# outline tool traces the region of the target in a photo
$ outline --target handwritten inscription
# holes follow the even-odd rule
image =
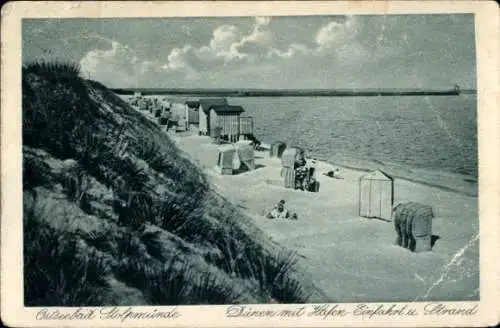
[[[36,320],[91,320],[96,318],[96,309],[87,309],[79,308],[75,310],[69,311],[51,310],[44,308],[37,312],[35,316]]]
[[[478,304],[472,304],[459,306],[435,302],[437,303],[428,303],[423,306],[413,303],[375,304],[330,304],[308,305],[297,305],[279,309],[244,305],[232,305],[225,308],[225,316],[229,318],[239,318],[244,319],[257,318],[269,318],[292,319],[302,317],[318,318],[322,320],[348,319],[350,317],[364,319],[369,319],[377,317],[403,317],[423,315],[428,316],[472,316],[478,314]],[[174,319],[181,317],[181,310],[176,307],[168,309],[157,309],[159,308],[137,310],[132,307],[124,308],[114,307],[86,308],[68,309],[44,308],[36,312],[35,318],[39,320],[112,320],[122,322],[129,320],[151,320]]]
[[[423,311],[418,309],[416,304],[395,303],[393,304],[358,304],[349,306],[340,304],[328,304],[294,307],[279,310],[256,308],[244,305],[237,305],[226,307],[226,317],[231,318],[271,318],[275,317],[284,318],[290,318],[306,316],[314,318],[318,317],[324,320],[337,318],[358,317],[370,319],[376,317],[385,317],[429,315],[453,316],[460,315],[473,315],[477,313],[477,305],[466,307],[453,307],[440,303],[430,303],[424,306]]]
[[[353,313],[354,316],[365,316],[369,318],[376,316],[414,316],[418,315],[417,310],[407,305],[403,304],[380,305],[372,306],[365,304],[359,304],[354,308]]]
[[[226,310],[226,316],[231,318],[242,317],[300,317],[304,315],[306,307],[304,306],[282,310],[257,310],[247,306],[243,305],[237,305],[233,306],[229,306]]]
[[[444,315],[453,316],[471,316],[476,314],[478,310],[478,306],[476,305],[465,307],[455,307],[443,304],[444,303],[429,303],[424,308],[424,315],[431,315],[446,316]]]
[[[338,305],[313,305],[313,310],[307,314],[309,315],[307,316],[314,317],[321,317],[325,319],[330,316],[335,317],[344,317],[350,313],[347,310],[343,308]]]
[[[180,317],[181,316],[176,307],[167,311],[157,309],[137,311],[130,307],[123,309],[115,307],[111,308],[105,308],[91,309],[79,308],[75,310],[66,311],[47,309],[42,309],[36,313],[35,319],[40,320],[91,320],[95,319],[108,320],[114,320],[122,322],[129,319],[136,320],[173,319]]]

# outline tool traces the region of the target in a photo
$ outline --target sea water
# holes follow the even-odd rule
[[[366,169],[383,168],[403,174],[427,171],[438,172],[459,177],[464,181],[474,183],[478,177],[477,154],[477,124],[476,95],[450,96],[338,97],[268,97],[228,98],[230,104],[244,106],[247,116],[254,116],[254,134],[262,141],[269,144],[277,140],[304,148],[310,157],[316,157],[342,165]]]

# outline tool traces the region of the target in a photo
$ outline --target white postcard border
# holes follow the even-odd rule
[[[166,326],[173,327],[246,327],[250,326],[269,327],[333,327],[339,326],[350,327],[455,326],[478,326],[495,324],[499,317],[497,302],[500,298],[499,278],[500,264],[497,260],[500,243],[499,196],[500,168],[499,53],[499,7],[492,1],[350,1],[328,2],[317,1],[297,2],[178,2],[11,2],[2,7],[2,41],[1,146],[1,197],[2,230],[1,237],[1,317],[6,325],[28,327],[88,327]],[[399,306],[407,306],[418,310],[419,316],[397,316],[375,315],[371,317],[363,316],[309,316],[313,309],[313,304],[305,305],[304,311],[305,315],[288,318],[278,317],[227,317],[228,306],[132,307],[132,311],[163,311],[178,312],[181,317],[164,319],[122,319],[110,320],[100,319],[99,312],[111,308],[94,308],[96,315],[94,320],[37,320],[41,308],[23,308],[22,277],[22,246],[21,121],[21,18],[78,17],[156,17],[179,16],[247,16],[365,14],[414,14],[419,13],[475,13],[478,117],[480,247],[480,302],[441,302],[451,307],[475,308],[475,314],[466,316],[424,316],[425,308],[430,303],[393,303]],[[271,311],[299,309],[302,305],[249,305],[251,309]],[[338,308],[354,309],[357,304],[338,304]],[[50,308],[62,312],[73,313],[75,308]],[[382,303],[367,303],[373,308]],[[126,311],[128,307],[120,307],[117,311]]]

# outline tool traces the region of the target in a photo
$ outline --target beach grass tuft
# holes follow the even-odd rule
[[[49,78],[56,79],[61,79],[68,78],[72,79],[79,78],[81,72],[81,68],[79,64],[75,62],[69,61],[54,60],[50,61],[41,61],[31,62],[23,65],[23,71],[28,74],[31,73]]]
[[[150,167],[158,172],[162,173],[167,171],[173,164],[169,162],[167,157],[163,153],[157,143],[153,141],[143,141],[137,145],[136,150],[136,155],[140,158],[144,160]]]
[[[51,227],[43,221],[43,217],[51,214],[38,212],[34,207],[25,211],[24,218],[24,271],[25,275],[24,284],[25,306],[64,306],[99,305],[103,303],[103,294],[97,291],[106,287],[105,279],[109,272],[109,268],[103,259],[93,254],[82,254],[78,248],[77,241],[74,235],[66,231],[59,231]]]

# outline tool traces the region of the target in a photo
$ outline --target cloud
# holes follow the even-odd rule
[[[129,46],[101,36],[94,37],[109,42],[110,48],[103,50],[96,49],[88,52],[80,62],[84,73],[91,78],[97,79],[112,85],[120,84],[139,84],[143,82],[164,84],[168,81],[174,80],[178,83],[193,84],[207,82],[217,84],[232,79],[245,81],[245,75],[248,83],[256,83],[258,87],[262,76],[280,76],[283,80],[289,73],[294,79],[299,72],[307,74],[311,67],[319,69],[331,66],[334,60],[345,66],[350,63],[356,63],[366,57],[366,49],[357,41],[360,25],[353,17],[337,17],[324,24],[311,34],[311,42],[307,45],[299,43],[292,43],[278,50],[274,42],[280,35],[274,35],[270,27],[271,17],[255,17],[251,28],[245,34],[239,26],[231,24],[223,24],[214,28],[210,39],[196,47],[188,43],[173,48],[161,59],[144,58]],[[275,81],[277,85],[284,81]]]
[[[80,63],[83,74],[91,78],[98,77],[106,79],[107,74],[111,75],[120,74],[123,76],[131,75],[133,72],[135,67],[140,60],[132,49],[115,41],[111,41],[111,48],[106,50],[100,50],[98,49],[90,51],[81,59]]]
[[[237,27],[233,25],[223,25],[216,28],[213,32],[213,37],[210,43],[210,48],[216,51],[228,51],[231,47],[231,45],[235,43],[241,37],[241,33]]]
[[[299,58],[323,61],[329,61],[333,64],[332,60],[337,60],[344,65],[349,64],[359,64],[360,61],[370,58],[370,54],[363,44],[360,43],[359,36],[362,26],[360,22],[352,16],[344,16],[346,17],[337,18],[321,26],[314,35],[314,45],[310,46],[294,43],[290,44],[286,50],[271,49],[270,56],[276,56],[282,59],[295,59]]]
[[[287,48],[283,50],[277,49],[274,42],[276,37],[269,27],[270,17],[256,17],[251,32],[245,35],[234,25],[223,25],[215,29],[208,45],[197,48],[187,45],[183,48],[174,48],[169,55],[183,56],[182,62],[196,70],[207,68],[203,63],[209,63],[218,67],[222,65],[227,67],[229,62],[234,61],[243,64],[250,64],[261,63],[267,59],[291,59],[298,56],[317,56],[330,50],[335,50],[342,54],[347,53],[351,48],[354,52],[353,57],[358,57],[363,53],[363,49],[354,41],[358,33],[358,25],[354,18],[350,17],[337,19],[321,27],[316,33],[315,42],[316,46],[312,47],[297,43],[289,44]],[[348,48],[347,42],[355,43]]]
[[[441,74],[457,79],[464,58],[473,63],[474,49],[466,48],[459,42],[461,33],[442,31],[446,38],[435,37],[429,41],[420,36],[425,32],[444,25],[445,19],[433,16],[423,19],[416,17],[382,16],[332,16],[315,19],[307,18],[308,24],[298,27],[300,18],[256,17],[251,20],[244,19],[196,20],[173,23],[164,39],[144,40],[137,42],[136,37],[120,38],[104,33],[87,37],[100,42],[100,48],[87,50],[81,58],[81,65],[86,76],[112,86],[189,87],[305,87],[316,87],[320,88],[367,85],[367,75],[375,77],[369,79],[372,84],[386,83],[389,87],[396,83],[412,83],[407,75],[412,73],[407,68],[412,67],[423,75],[434,76],[440,66],[452,73]],[[430,41],[436,47],[428,47]],[[178,31],[183,37],[171,31]],[[439,48],[445,51],[444,57]],[[188,25],[190,32],[185,31]]]
[[[184,49],[178,48],[174,48],[170,53],[167,58],[168,62],[161,67],[165,70],[178,70],[183,68],[186,67],[186,63],[184,59],[184,56],[187,51],[191,49],[190,45],[183,48]]]
[[[105,84],[112,87],[135,87],[146,81],[151,74],[161,74],[164,70],[160,61],[156,60],[148,60],[142,59],[138,53],[128,45],[122,44],[116,41],[103,37],[96,36],[98,39],[109,41],[110,48],[104,50],[96,49],[89,51],[80,61],[81,70],[84,77],[100,81]]]
[[[321,49],[328,48],[335,44],[346,41],[354,39],[355,35],[357,31],[353,18],[349,18],[343,21],[333,21],[322,27],[318,31],[315,37],[315,41]]]
[[[256,17],[252,31],[245,36],[240,29],[233,25],[221,25],[213,30],[212,37],[207,44],[197,48],[187,44],[182,47],[177,47],[171,50],[165,68],[173,70],[182,68],[193,71],[205,71],[222,67],[227,68],[236,64],[242,64],[250,62],[256,57],[267,54],[271,45],[272,37],[272,33],[267,27],[270,21],[268,17]]]

